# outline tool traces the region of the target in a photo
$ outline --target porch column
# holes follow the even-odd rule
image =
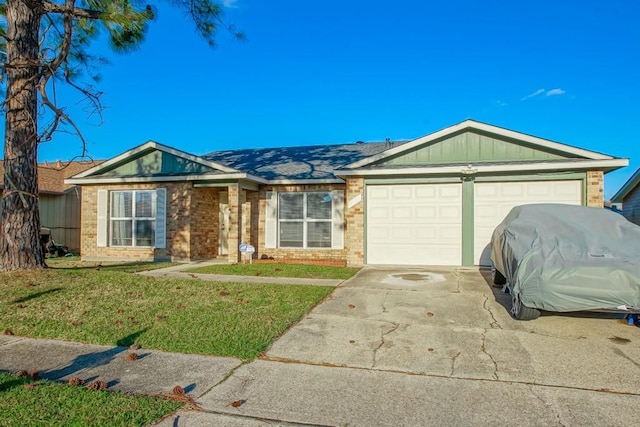
[[[242,237],[242,199],[241,201],[242,192],[238,184],[228,185],[228,202],[230,211],[228,243],[228,261],[231,263],[236,263],[240,261],[240,256],[239,247]]]

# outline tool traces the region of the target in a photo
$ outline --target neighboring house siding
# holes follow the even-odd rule
[[[40,194],[39,199],[41,226],[46,227],[51,229],[53,239],[57,244],[61,244],[67,246],[71,252],[79,252],[81,238],[80,233],[81,189],[79,186],[73,188],[62,195]]]
[[[347,262],[347,249],[317,248],[267,248],[264,241],[266,222],[267,192],[305,192],[322,191],[345,190],[344,184],[336,184],[334,185],[301,185],[279,186],[268,186],[261,189],[259,197],[260,207],[258,233],[259,237],[256,248],[258,259],[263,255],[280,261],[295,260],[320,262],[343,263]]]
[[[212,258],[217,255],[217,190],[209,188],[193,188],[191,183],[159,183],[155,184],[117,184],[98,186],[86,186],[83,191],[82,216],[82,239],[81,254],[84,259],[90,260],[107,259],[154,260],[170,260],[179,261]],[[97,189],[112,191],[117,190],[152,190],[158,188],[166,188],[166,247],[161,249],[145,247],[137,248],[109,247],[98,247],[96,243],[97,239]]]
[[[630,221],[636,224],[640,225],[640,185],[634,189],[624,198],[623,205],[623,215]]]

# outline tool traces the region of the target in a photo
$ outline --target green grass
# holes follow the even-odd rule
[[[76,426],[140,426],[149,424],[181,407],[181,403],[149,396],[136,396],[124,393],[97,391],[89,390],[83,387],[64,385],[42,380],[36,381],[15,376],[0,372],[0,426],[32,426],[53,425]]]
[[[185,271],[193,273],[212,274],[275,277],[309,278],[316,279],[339,279],[344,280],[350,278],[358,272],[359,268],[296,264],[258,263],[253,264],[220,264],[190,269]]]
[[[89,266],[85,264],[62,268],[51,268],[40,271],[0,274],[0,333],[8,329],[15,335],[66,340],[98,344],[127,346],[135,342],[146,348],[177,352],[238,357],[246,360],[255,358],[292,324],[300,319],[314,306],[332,291],[332,287],[254,284],[186,279],[157,278],[134,275],[130,272],[158,266],[151,264]]]

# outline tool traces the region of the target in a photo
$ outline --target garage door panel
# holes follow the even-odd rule
[[[432,186],[420,186],[422,187],[417,187],[415,190],[415,194],[417,199],[427,199],[432,200],[436,195],[436,193],[437,189]]]
[[[452,222],[458,223],[462,215],[461,206],[441,206],[439,209],[439,220],[447,222],[451,221]]]
[[[391,198],[395,199],[396,200],[403,200],[410,201],[412,197],[412,192],[410,188],[406,188],[396,187],[392,189],[391,194]]]
[[[367,186],[367,264],[394,264],[415,265],[426,264],[459,265],[461,261],[461,184],[417,184],[411,185]]]
[[[389,208],[385,207],[374,207],[368,211],[369,218],[374,219],[385,219],[389,217]]]
[[[431,220],[436,219],[437,215],[437,210],[435,206],[419,206],[415,208],[416,218],[418,219],[427,220]]]
[[[412,210],[410,206],[398,206],[391,209],[391,215],[390,219],[394,220],[399,219],[403,219],[412,218],[413,214]]]
[[[461,227],[453,226],[441,226],[436,228],[438,232],[438,238],[444,241],[448,241],[452,244],[457,244],[462,241],[462,236]]]
[[[578,205],[582,204],[582,182],[578,180],[564,181],[498,182],[487,183],[474,183],[474,243],[475,263],[481,265],[490,265],[490,240],[494,229],[500,223],[513,207],[520,205],[539,203],[558,203]]]
[[[373,201],[378,200],[385,200],[389,198],[389,189],[385,187],[372,187],[368,192],[367,197],[371,200]]]

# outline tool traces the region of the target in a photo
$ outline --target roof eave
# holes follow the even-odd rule
[[[602,170],[606,173],[628,165],[628,159],[621,159],[616,158],[604,160],[590,160],[566,162],[542,162],[518,164],[484,165],[480,163],[470,164],[466,166],[456,165],[439,165],[409,168],[402,168],[339,170],[335,171],[335,175],[340,177],[359,176],[379,176],[390,175],[397,176],[435,174],[462,174],[466,175],[473,174],[490,173],[513,172],[541,171],[594,170]]]
[[[215,181],[238,180],[242,179],[260,184],[265,184],[268,182],[260,177],[240,172],[235,173],[219,174],[214,175],[200,174],[186,175],[164,176],[142,177],[101,177],[69,178],[64,180],[65,184],[89,185],[90,184],[136,183],[155,182],[168,182],[191,181]]]

